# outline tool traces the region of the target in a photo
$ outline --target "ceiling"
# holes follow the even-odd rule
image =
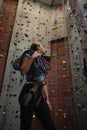
[[[63,2],[64,4],[66,0],[35,0],[33,1],[38,1],[49,6],[53,6],[62,5]]]

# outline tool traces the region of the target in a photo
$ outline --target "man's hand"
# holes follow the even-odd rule
[[[35,58],[39,56],[41,56],[41,54],[36,51],[35,51],[33,55],[30,57],[34,59]]]
[[[50,110],[52,110],[52,106],[49,100],[46,101],[48,105]]]

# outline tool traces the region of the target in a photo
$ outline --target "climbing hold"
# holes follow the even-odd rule
[[[54,24],[57,24],[58,22],[56,18],[54,21]]]
[[[4,55],[2,54],[0,54],[0,58],[4,58]]]
[[[0,31],[3,31],[3,27],[0,27]]]
[[[25,18],[28,18],[28,16],[25,16]]]
[[[18,115],[15,115],[15,118],[18,118]]]
[[[64,126],[64,130],[65,129],[68,127]]]
[[[15,93],[12,95],[15,97],[18,95]]]
[[[46,22],[48,22],[48,19],[46,19]]]
[[[66,61],[64,59],[62,62],[63,67],[67,66],[66,65]]]
[[[63,115],[65,119],[67,114],[65,113],[63,113],[63,114]]]
[[[87,8],[87,2],[82,2],[82,6],[85,8]]]
[[[62,112],[62,109],[60,107],[59,112]]]
[[[59,10],[62,11],[62,7],[59,7]]]
[[[63,59],[62,64],[65,65],[66,63],[65,59],[64,61]]]
[[[64,78],[67,76],[65,75],[61,76]]]
[[[9,96],[12,97],[12,93],[10,93]]]
[[[73,24],[71,24],[70,27],[73,27]]]
[[[55,57],[57,55],[54,53],[53,52],[52,57]]]
[[[87,33],[87,29],[85,28],[83,29],[85,33]]]
[[[1,104],[0,106],[0,110],[2,108]]]
[[[29,37],[28,34],[25,34],[26,37]]]
[[[81,94],[82,93],[84,92],[84,88],[82,86],[80,89]]]
[[[82,44],[83,40],[82,37],[80,37],[80,41]]]
[[[52,27],[52,30],[55,30],[59,27],[56,25]]]
[[[27,21],[27,23],[30,23],[30,21]]]
[[[3,40],[0,40],[0,43],[3,43]]]

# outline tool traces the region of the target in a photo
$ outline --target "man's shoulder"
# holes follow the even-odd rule
[[[29,50],[25,50],[22,55],[22,57],[26,57],[30,58],[34,52],[32,50],[28,49]]]
[[[32,50],[28,49],[24,51],[23,54],[23,55],[28,54],[32,55],[34,52]]]

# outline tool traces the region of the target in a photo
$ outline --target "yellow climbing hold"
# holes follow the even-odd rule
[[[66,63],[65,59],[64,61],[63,59],[62,64],[65,65]]]
[[[2,54],[0,54],[0,58],[4,58],[4,55]]]
[[[0,43],[3,43],[3,40],[0,40]]]
[[[62,109],[60,107],[59,111],[62,112]]]
[[[52,30],[55,30],[59,27],[56,25],[52,27]]]

